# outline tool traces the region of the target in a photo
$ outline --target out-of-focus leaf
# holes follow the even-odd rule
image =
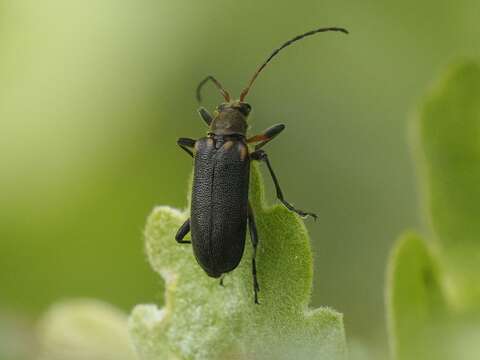
[[[430,218],[447,276],[449,295],[458,307],[479,306],[480,302],[480,131],[480,66],[475,63],[469,63],[455,68],[433,94],[425,102],[417,122],[417,151],[424,184],[427,211]]]
[[[387,310],[389,315],[391,344],[395,358],[399,360],[436,360],[477,359],[480,352],[480,149],[480,67],[474,63],[467,63],[455,67],[444,82],[427,98],[415,123],[414,134],[416,138],[415,150],[422,178],[426,212],[432,228],[432,241],[427,242],[415,234],[406,234],[398,243],[390,259],[387,289]]]
[[[387,309],[389,310],[390,330],[393,351],[398,359],[448,359],[443,345],[449,344],[440,340],[443,328],[448,321],[449,311],[445,302],[439,281],[440,281],[439,271],[433,256],[424,241],[417,235],[413,233],[407,233],[398,241],[390,259],[390,267],[388,272],[387,289]]]
[[[40,346],[40,354],[37,360],[135,360],[136,357],[131,347],[127,329],[127,315],[108,304],[94,300],[76,300],[54,305],[41,320],[38,331]]]
[[[31,359],[35,350],[35,338],[30,321],[15,313],[5,312],[0,309],[0,359],[4,360],[20,360]]]

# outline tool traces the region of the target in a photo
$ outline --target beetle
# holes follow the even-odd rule
[[[178,243],[191,243],[196,260],[209,277],[218,278],[223,286],[223,276],[236,268],[242,259],[244,251],[247,223],[253,248],[252,269],[254,300],[255,304],[259,304],[258,293],[260,289],[256,269],[256,253],[259,240],[252,207],[248,201],[250,161],[261,161],[265,163],[274,183],[277,198],[290,210],[303,217],[311,216],[316,220],[316,214],[297,209],[286,201],[267,154],[262,148],[284,130],[284,124],[274,125],[258,135],[247,138],[247,119],[252,109],[250,105],[244,101],[251,87],[262,70],[282,49],[308,36],[327,31],[336,31],[348,34],[347,29],[336,27],[316,29],[297,36],[286,42],[272,52],[270,56],[259,66],[247,86],[242,91],[238,100],[234,100],[215,77],[208,76],[198,84],[196,95],[201,104],[201,89],[209,80],[217,87],[226,102],[217,106],[213,116],[202,106],[198,111],[200,116],[209,128],[208,135],[197,140],[189,138],[179,138],[176,143],[194,159],[194,171],[191,202],[190,216],[180,228],[175,237]],[[191,241],[183,239],[191,231]],[[248,144],[255,144],[253,151],[249,150]]]

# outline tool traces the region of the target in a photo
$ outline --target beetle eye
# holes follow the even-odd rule
[[[248,116],[251,110],[251,106],[250,105],[245,103],[246,104],[242,104],[239,109],[241,113],[245,116]]]

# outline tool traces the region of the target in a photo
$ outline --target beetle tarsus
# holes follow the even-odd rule
[[[277,124],[265,130],[260,134],[247,139],[248,144],[249,143],[260,142],[255,146],[255,150],[259,150],[259,149],[267,144],[283,131],[285,129],[285,125],[281,124]]]
[[[287,209],[291,211],[296,213],[303,218],[312,217],[314,220],[315,221],[317,220],[317,216],[315,213],[307,212],[297,209],[292,205],[285,200],[283,199],[279,199],[284,205]]]
[[[180,138],[177,140],[177,144],[186,152],[192,157],[194,156],[192,149],[194,148],[196,142],[194,139],[186,138]]]
[[[300,216],[304,218],[311,216],[315,220],[317,219],[317,215],[311,212],[307,212],[302,210],[297,209],[287,201],[284,198],[284,196],[277,178],[270,163],[267,153],[263,150],[259,149],[251,154],[251,159],[265,162],[275,186],[277,198],[280,200],[287,209],[298,214]]]
[[[183,240],[186,235],[190,232],[190,219],[187,219],[183,225],[182,223],[182,225],[177,232],[175,239],[178,242],[176,243],[186,244],[190,244],[191,242],[192,241],[184,240]]]
[[[201,117],[208,126],[210,126],[213,121],[213,117],[212,116],[204,107],[200,107],[198,110],[198,112]]]

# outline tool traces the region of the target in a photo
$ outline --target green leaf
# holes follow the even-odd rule
[[[422,174],[426,209],[428,213],[443,265],[448,276],[448,294],[458,307],[478,306],[480,302],[480,131],[480,66],[475,63],[467,63],[455,67],[439,87],[426,101],[417,122],[417,151],[420,170]]]
[[[442,345],[449,342],[439,341],[444,326],[448,321],[449,311],[444,299],[440,283],[440,276],[438,267],[430,250],[422,239],[414,233],[407,233],[397,242],[389,262],[387,285],[387,306],[392,343],[392,347],[397,359],[439,359],[447,359],[445,350]]]
[[[137,359],[131,347],[127,329],[127,315],[106,303],[94,300],[74,300],[55,305],[44,315],[39,324],[38,333],[40,348],[39,360],[133,360]]]
[[[426,99],[419,116],[415,120],[414,134],[415,138],[414,149],[422,179],[421,183],[424,197],[424,205],[431,228],[431,241],[427,242],[414,233],[406,234],[397,244],[390,258],[387,285],[387,306],[391,344],[395,360],[432,360],[477,359],[480,352],[480,148],[480,67],[472,62],[454,67],[443,83]]]
[[[226,276],[223,288],[217,279],[209,278],[195,261],[190,244],[177,244],[174,239],[175,233],[188,216],[188,210],[182,212],[168,207],[157,207],[149,217],[146,229],[146,247],[149,260],[154,270],[162,276],[166,283],[165,308],[159,309],[154,305],[140,305],[135,308],[130,319],[130,333],[140,359],[323,359],[344,359],[346,351],[342,315],[328,308],[308,309],[313,275],[311,250],[306,229],[300,218],[279,204],[269,208],[265,204],[263,187],[257,164],[252,169],[250,197],[256,218],[260,240],[257,256],[257,265],[260,287],[260,306],[253,303],[251,264],[252,250],[248,241],[242,262],[236,270]]]
[[[477,360],[480,352],[480,318],[477,310],[469,311],[460,311],[453,306],[446,295],[443,284],[445,275],[439,266],[438,257],[421,237],[414,233],[406,233],[397,243],[390,257],[387,284],[387,305],[389,325],[389,330],[392,352],[395,360]]]

